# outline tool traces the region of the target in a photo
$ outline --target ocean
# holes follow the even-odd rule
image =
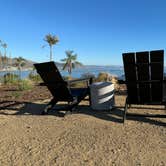
[[[124,74],[124,71],[122,66],[84,66],[86,67],[77,68],[72,70],[72,72],[71,76],[74,78],[79,78],[83,76],[85,74],[89,75],[90,74],[95,75],[93,76],[97,76],[99,73],[104,72],[110,73],[110,74],[115,76],[120,77]],[[23,79],[28,77],[28,76],[31,71],[22,71],[21,77],[23,78]],[[60,70],[60,72],[62,75],[63,76],[68,76],[68,72],[66,71]],[[1,71],[0,74],[0,76],[2,76],[6,73],[5,71]],[[19,74],[19,71],[12,71],[12,73],[17,74]]]
[[[72,75],[70,75],[74,78],[79,78],[86,74],[88,75],[91,74],[95,76],[97,76],[99,73],[104,72],[110,73],[111,75],[116,76],[119,78],[125,78],[123,77],[124,75],[124,71],[122,66],[86,66],[83,68],[77,68],[73,70],[72,71]],[[23,79],[28,77],[28,76],[31,71],[22,71],[22,75],[21,76]],[[68,76],[68,72],[66,71],[60,70],[60,72],[62,75],[63,76]],[[6,72],[3,71],[3,73],[1,70],[0,75],[1,76],[3,76]],[[20,73],[18,71],[14,71],[11,73],[18,74]],[[166,73],[166,68],[164,68],[164,73]]]

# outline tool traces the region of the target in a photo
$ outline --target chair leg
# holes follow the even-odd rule
[[[66,114],[67,114],[67,115],[72,113],[73,112],[75,107],[78,105],[78,101],[74,101],[68,104],[70,105],[68,106]]]
[[[89,93],[88,91],[89,95],[88,98],[89,96],[89,103],[90,107],[92,103],[91,102],[91,97],[90,88],[88,89]]]
[[[52,99],[47,105],[43,111],[42,114],[43,115],[49,114],[48,113],[54,106],[57,102],[55,99]]]
[[[69,105],[67,109],[66,115],[68,115],[72,113],[77,105],[86,97],[81,96],[81,97],[76,98],[74,101],[69,104],[67,105]]]
[[[123,119],[123,123],[124,123],[126,119],[126,115],[128,107],[127,99],[126,97],[126,101],[124,110]]]

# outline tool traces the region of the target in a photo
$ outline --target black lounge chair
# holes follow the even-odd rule
[[[42,113],[43,114],[47,114],[49,110],[53,109],[53,108],[57,103],[58,102],[63,101],[68,103],[66,107],[64,108],[63,109],[71,112],[75,106],[77,106],[80,102],[82,100],[88,95],[89,95],[89,88],[88,90],[89,85],[92,81],[92,79],[90,78],[85,78],[68,81],[65,81],[62,77],[59,71],[54,62],[47,62],[43,63],[40,63],[34,64],[35,68],[36,68],[37,72],[41,77],[44,83],[39,84],[42,86],[46,86],[51,93],[53,97],[51,101],[48,104]],[[82,81],[86,81],[87,83],[87,87],[85,88],[73,88],[69,87],[74,83],[79,82]]]
[[[156,51],[145,52],[127,53],[123,53],[123,58],[125,77],[125,82],[127,86],[127,95],[125,107],[124,112],[123,121],[125,121],[127,115],[132,115],[127,113],[128,106],[129,107],[131,107],[131,104],[138,104],[145,105],[143,104],[156,105],[166,105],[166,103],[163,98],[163,94],[164,72],[164,50],[154,50]],[[165,117],[165,114],[164,116],[156,115],[152,117]],[[133,115],[137,116],[141,115],[135,114]]]

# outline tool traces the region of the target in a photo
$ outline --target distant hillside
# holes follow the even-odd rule
[[[33,68],[33,64],[37,62],[35,62],[30,60],[25,59],[25,66],[24,64],[23,69],[32,68]],[[12,61],[12,66],[15,67],[16,65],[15,66],[16,62],[16,58],[13,58]]]
[[[96,67],[98,68],[102,68],[109,67],[107,68],[111,67],[117,69],[117,68],[119,69],[123,69],[123,66],[113,65],[106,66],[100,65],[85,65],[81,66],[76,66],[77,69],[78,67],[81,68],[95,69]],[[25,64],[22,68],[24,69],[22,70],[31,69],[33,68],[33,64],[36,63],[37,63],[37,62],[30,60],[25,59]],[[17,68],[16,63],[17,62],[16,58],[11,58],[13,59],[7,58],[8,65],[6,65],[12,67],[13,70],[17,69],[16,66]],[[55,62],[58,68],[61,69],[62,69],[62,68],[64,64],[65,63]],[[4,66],[2,63],[2,58],[4,57],[0,56],[0,70],[3,70]],[[12,66],[11,64],[12,62]]]
[[[6,67],[4,66],[7,66],[11,68],[16,69],[17,65],[16,67],[17,59],[18,58],[10,58],[2,56],[0,56],[0,70],[2,70]],[[33,64],[36,63],[38,62],[36,62],[31,60],[25,59],[24,58],[25,64],[22,68],[24,71],[24,69],[28,69],[33,68]],[[61,63],[56,62],[56,65],[60,68],[64,65]]]

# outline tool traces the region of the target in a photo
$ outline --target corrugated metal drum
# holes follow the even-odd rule
[[[91,104],[92,109],[97,110],[111,110],[113,108],[114,104],[114,84],[113,84],[110,82],[96,82],[98,83],[94,83],[90,85]]]

